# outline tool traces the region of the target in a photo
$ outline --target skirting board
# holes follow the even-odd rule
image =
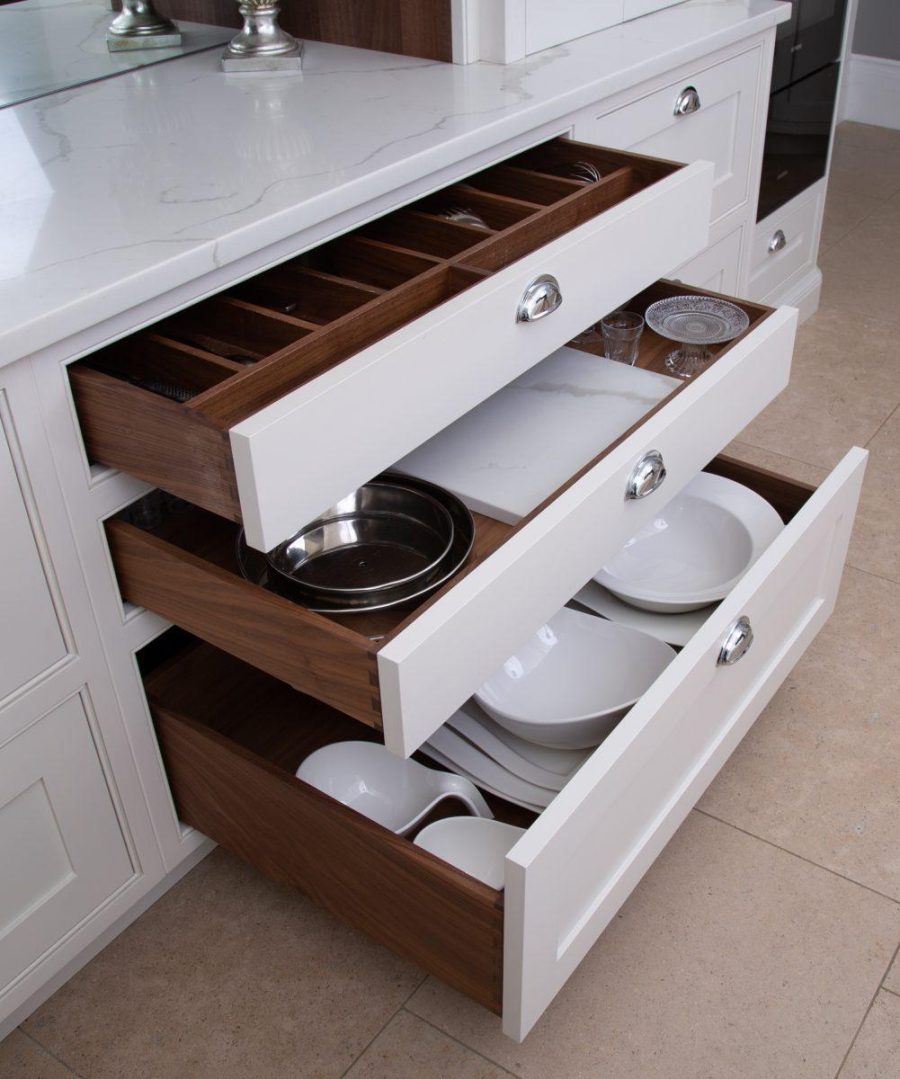
[[[900,130],[900,61],[885,59],[850,53],[846,62],[845,85],[842,94],[841,119],[896,129]]]

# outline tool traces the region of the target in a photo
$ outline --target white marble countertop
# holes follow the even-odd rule
[[[17,0],[15,4],[0,6],[0,108],[129,71],[137,67],[161,62],[226,43],[235,31],[228,29],[178,20],[183,40],[180,46],[112,51],[107,48],[106,30],[114,15],[107,0]]]
[[[82,332],[139,305],[166,303],[180,288],[201,296],[249,272],[247,258],[272,262],[387,208],[384,200],[407,201],[480,155],[506,156],[520,146],[561,129],[567,115],[655,75],[783,21],[790,7],[775,0],[689,0],[689,2],[532,56],[514,65],[451,65],[309,42],[302,76],[223,76],[215,52],[201,53],[0,110],[0,365],[82,334],[70,347],[88,347]],[[190,299],[182,290],[172,304]]]

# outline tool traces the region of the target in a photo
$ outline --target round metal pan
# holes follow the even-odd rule
[[[454,529],[452,517],[438,499],[409,485],[380,480],[367,483],[266,555],[272,573],[313,596],[323,596],[328,602],[381,594],[429,577],[451,549]]]
[[[243,576],[254,583],[260,584],[315,612],[340,615],[379,611],[423,598],[437,589],[461,569],[469,557],[474,540],[475,530],[474,521],[467,507],[454,495],[425,481],[386,473],[383,479],[388,479],[429,495],[444,507],[453,522],[453,538],[449,550],[429,574],[393,588],[341,596],[315,595],[295,583],[290,577],[272,572],[266,556],[247,547],[242,529],[238,534],[236,548],[238,566]]]

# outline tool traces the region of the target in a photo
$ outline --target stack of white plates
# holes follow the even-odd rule
[[[456,713],[421,748],[422,753],[458,774],[473,781],[481,789],[537,813],[545,808],[591,753],[591,749],[572,750],[551,748],[534,744],[513,734],[497,724],[471,699]]]

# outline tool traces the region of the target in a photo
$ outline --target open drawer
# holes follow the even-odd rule
[[[242,520],[250,546],[265,551],[539,361],[609,310],[707,245],[712,167],[703,162],[685,166],[556,138],[362,227],[91,355],[72,366],[70,377],[87,451],[94,461],[123,470],[231,520]],[[447,219],[463,208],[485,225]],[[583,179],[585,162],[600,172],[599,181]]]
[[[714,456],[787,384],[797,313],[743,303],[751,324],[743,336],[717,350],[715,362],[693,382],[680,382],[667,398],[610,445],[598,444],[595,455],[544,502],[515,526],[477,514],[475,544],[467,566],[434,595],[416,605],[336,618],[314,613],[241,577],[235,558],[236,525],[202,509],[176,513],[152,530],[115,518],[106,525],[123,599],[152,610],[194,634],[368,724],[382,729],[386,746],[404,756],[414,751],[522,642],[589,579],[605,561]],[[668,472],[664,483],[646,498],[626,499],[629,478],[650,449],[661,454]],[[647,330],[642,338],[639,366],[658,371],[671,345]],[[691,290],[662,282],[632,301],[641,311],[656,298]]]
[[[263,871],[304,891],[326,908],[503,1016],[504,1031],[523,1039],[632,890],[830,614],[837,593],[866,459],[866,451],[852,450],[817,490],[725,458],[714,461],[710,468],[756,490],[773,504],[789,524],[661,675],[538,818],[495,798],[490,803],[499,817],[528,829],[506,858],[505,890],[495,891],[294,778],[294,771],[308,754],[328,742],[374,736],[336,712],[208,645],[197,646],[147,676],[146,686],[179,816]],[[734,662],[724,665],[720,652],[731,625],[742,616],[751,622],[754,643]]]

